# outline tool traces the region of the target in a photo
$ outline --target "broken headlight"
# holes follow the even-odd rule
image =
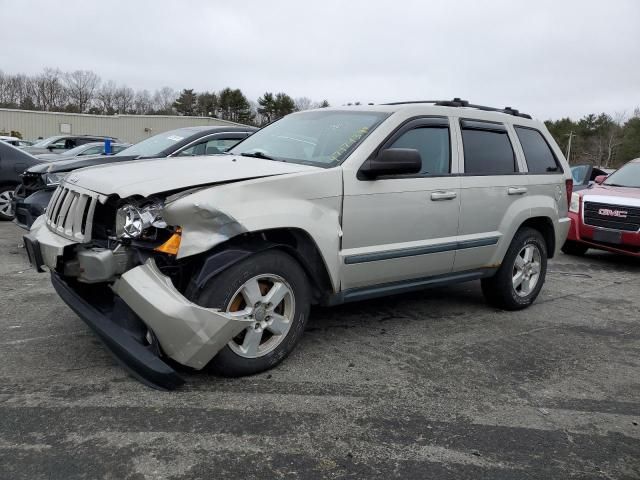
[[[68,175],[68,172],[64,172],[60,173],[47,173],[43,175],[43,180],[47,187],[51,187],[59,185],[64,178]]]
[[[142,236],[146,230],[151,227],[160,228],[166,228],[166,223],[162,217],[162,212],[163,206],[157,203],[153,203],[141,207],[130,204],[125,205],[118,209],[116,213],[116,234],[117,238],[138,238]]]

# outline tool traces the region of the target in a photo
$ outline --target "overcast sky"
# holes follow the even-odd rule
[[[591,112],[632,112],[640,103],[640,0],[559,1],[426,1],[270,0],[266,1],[162,0],[147,1],[125,0],[0,0],[0,69],[7,73],[38,73],[45,67],[93,70],[104,79],[151,90],[167,85],[176,89],[217,90],[227,86],[239,88],[253,101],[265,91],[283,91],[294,97],[306,96],[318,101],[326,97],[333,106],[355,101],[372,102],[461,97],[477,103],[495,106],[513,106],[542,119],[584,115]]]

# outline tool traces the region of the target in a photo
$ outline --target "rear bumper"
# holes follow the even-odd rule
[[[640,232],[622,232],[621,237],[621,243],[617,245],[599,242],[593,240],[594,232],[600,228],[584,224],[582,221],[581,215],[577,213],[569,212],[569,216],[571,220],[571,224],[567,238],[568,240],[584,244],[590,248],[599,249],[634,257],[640,257]]]
[[[153,350],[152,345],[146,345],[141,341],[142,337],[139,323],[132,321],[131,314],[123,303],[114,302],[114,308],[106,313],[93,306],[78,293],[62,277],[52,272],[51,277],[54,288],[63,301],[89,326],[118,361],[135,377],[145,384],[154,388],[165,390],[173,390],[185,382],[174,369],[160,359]]]

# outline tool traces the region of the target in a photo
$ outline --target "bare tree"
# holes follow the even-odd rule
[[[73,72],[65,74],[65,80],[69,97],[79,112],[82,113],[86,111],[94,98],[95,93],[100,83],[100,79],[98,75],[91,71],[85,70],[77,70]]]
[[[117,86],[114,82],[110,80],[102,85],[98,91],[96,97],[98,101],[99,107],[103,114],[112,115],[116,112],[116,98]]]
[[[306,97],[299,97],[295,99],[295,107],[296,111],[300,111],[307,110],[313,108],[314,108],[314,104],[310,98]]]
[[[147,89],[136,92],[134,100],[134,105],[135,113],[142,115],[151,113],[153,109],[153,102],[149,92]]]
[[[613,122],[607,133],[606,143],[607,155],[604,166],[609,167],[616,154],[617,147],[622,144],[624,131],[622,127],[626,117],[626,112],[616,112],[613,118]]]
[[[134,100],[135,96],[134,91],[130,87],[122,86],[117,89],[115,93],[114,102],[117,112],[122,114],[129,113],[133,108]]]
[[[178,93],[170,87],[163,87],[155,92],[153,96],[153,109],[156,113],[163,114],[173,114],[173,104],[178,97]]]
[[[66,102],[67,98],[67,90],[62,81],[63,75],[59,69],[45,68],[44,72],[31,80],[30,85],[33,95],[34,102],[37,109],[47,111],[54,111],[62,108]]]

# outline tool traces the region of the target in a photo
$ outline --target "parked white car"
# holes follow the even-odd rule
[[[57,292],[94,330],[117,357],[144,381],[159,388],[174,388],[183,381],[165,359],[198,369],[208,366],[226,376],[249,375],[275,366],[291,351],[302,336],[312,303],[331,305],[481,278],[484,295],[491,304],[507,309],[523,309],[536,299],[544,282],[548,260],[564,242],[569,225],[567,213],[572,184],[570,168],[543,123],[509,108],[496,111],[456,99],[442,102],[419,102],[320,109],[292,114],[260,130],[223,155],[128,162],[73,171],[53,195],[45,216],[39,217],[24,241],[33,265],[49,269]]]

